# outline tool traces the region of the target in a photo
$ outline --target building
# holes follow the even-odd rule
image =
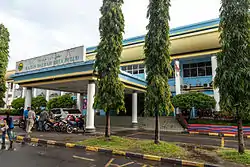
[[[24,89],[22,94],[26,96],[25,107],[31,104],[31,96],[37,96],[37,89],[47,90],[45,94],[48,100],[49,90],[78,93],[78,105],[81,109],[82,97],[87,95],[87,129],[91,130],[94,129],[94,111],[92,107],[94,94],[96,89],[95,81],[97,77],[93,73],[93,66],[96,53],[96,47],[92,47],[86,48],[86,55],[81,46],[76,48],[70,49],[36,58],[18,62],[16,72],[12,71],[12,75],[7,74],[7,82],[14,82],[8,92],[15,92],[13,88],[17,84]],[[212,87],[212,82],[215,75],[215,70],[217,67],[216,53],[220,52],[219,35],[218,29],[219,23],[219,19],[215,19],[176,28],[170,30],[170,39],[171,43],[170,50],[174,72],[173,76],[170,78],[169,83],[171,90],[173,96],[179,94],[191,91],[198,91],[215,97],[216,102],[217,100],[216,110],[219,110],[219,92]],[[145,36],[139,36],[123,40],[123,50],[121,60],[121,73],[119,77],[125,86],[126,102],[127,111],[132,115],[132,123],[137,124],[137,119],[138,111],[143,110],[143,94],[146,90],[146,70],[144,66],[144,53],[143,48]],[[10,100],[16,97],[15,93],[11,93]],[[53,55],[60,55],[58,59],[54,59]],[[67,58],[69,55],[74,57]],[[49,60],[52,56],[53,61]]]

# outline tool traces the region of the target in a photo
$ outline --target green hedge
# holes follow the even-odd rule
[[[216,102],[214,98],[207,95],[203,93],[197,92],[191,92],[189,93],[188,93],[177,95],[172,98],[172,103],[175,108],[179,107],[181,109],[185,109],[187,110],[193,108],[191,107],[195,107],[197,109],[210,109],[215,107]]]
[[[20,114],[20,110],[12,109],[0,109],[0,115],[7,115],[5,113],[9,111],[10,111],[10,115],[16,116],[20,116],[21,112]]]
[[[54,108],[71,108],[76,105],[76,101],[71,98],[71,95],[67,95],[67,94],[62,96],[56,97],[50,100],[47,104],[47,108],[50,110]]]

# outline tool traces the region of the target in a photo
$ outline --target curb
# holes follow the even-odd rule
[[[227,137],[234,137],[234,138],[238,136],[237,134],[223,133],[208,132],[202,132],[194,131],[190,131],[188,132],[184,132],[184,134],[190,134],[205,135],[212,136]],[[245,138],[249,139],[250,137],[250,135],[244,135],[244,139]]]
[[[69,143],[59,142],[52,140],[47,140],[36,138],[26,138],[22,136],[17,136],[17,141],[21,142],[25,142],[29,143],[31,142],[41,144],[53,145],[62,147],[67,148],[71,148],[82,149],[86,151],[98,152],[112,155],[123,156],[131,158],[143,159],[144,160],[156,161],[165,163],[169,163],[177,165],[185,166],[202,167],[218,167],[218,166],[210,164],[200,163],[191,161],[168,158],[164,158],[164,157],[150,155],[137,153],[120,151],[118,150],[113,150],[96,147],[90,146],[85,146],[77,145],[73,143]]]

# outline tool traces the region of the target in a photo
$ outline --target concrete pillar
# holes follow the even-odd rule
[[[89,132],[90,133],[95,131],[94,120],[95,113],[93,107],[94,102],[95,88],[95,83],[92,81],[90,81],[88,85],[87,96],[87,107],[86,124],[86,132]]]
[[[62,91],[60,93],[61,97],[62,96],[66,94],[66,92]]]
[[[22,96],[22,98],[25,98],[26,93],[27,89],[26,87],[23,87]]]
[[[9,84],[7,81],[5,84],[6,88],[5,95],[5,103],[4,108],[7,108],[8,106],[8,102],[9,88]]]
[[[48,102],[50,99],[50,90],[46,90],[46,101]]]
[[[211,58],[212,72],[212,78],[213,82],[216,75],[217,62],[217,58],[214,54]],[[215,109],[216,111],[220,111],[219,101],[220,101],[219,89],[218,88],[214,88],[213,90],[214,94],[215,102],[216,100],[216,105]]]
[[[13,83],[12,94],[11,103],[13,101],[15,97],[16,86],[17,85]]]
[[[77,106],[78,108],[81,112],[82,114],[83,108],[83,94],[81,93],[77,93]]]
[[[32,95],[32,88],[27,88],[25,98],[25,104],[24,109],[27,109],[27,107],[31,107]]]
[[[33,88],[33,97],[37,97],[37,89],[35,88]]]
[[[138,100],[137,102],[138,99],[137,96],[137,92],[133,92],[132,97],[132,123],[133,127],[137,127],[138,122],[137,117],[137,109],[138,105],[137,107]]]
[[[180,64],[179,60],[175,60],[175,87],[176,95],[182,94],[181,93],[181,83],[180,68]]]

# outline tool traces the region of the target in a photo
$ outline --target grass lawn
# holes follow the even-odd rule
[[[80,142],[77,142],[77,144],[88,146],[94,146],[109,149],[122,151],[126,151],[138,153],[148,154],[172,158],[184,158],[184,159],[188,156],[188,152],[185,149],[175,145],[175,144],[164,142],[162,141],[159,145],[155,145],[152,140],[144,140],[128,138],[122,137],[112,136],[110,141],[107,141],[104,137],[90,138]]]
[[[218,154],[224,159],[237,163],[243,164],[246,165],[250,165],[250,150],[247,150],[244,155],[239,154],[237,150],[231,149],[225,149],[221,150],[218,150]]]

